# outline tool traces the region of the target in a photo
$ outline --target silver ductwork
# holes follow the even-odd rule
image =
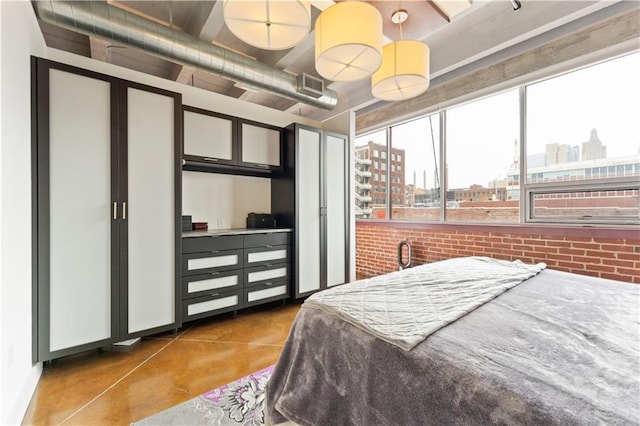
[[[32,1],[36,16],[44,22],[77,32],[125,45],[167,60],[210,72],[244,85],[327,110],[333,109],[337,104],[337,95],[335,91],[325,88],[321,97],[317,98],[298,91],[298,81],[297,77],[234,52],[212,44],[101,1],[49,1]]]

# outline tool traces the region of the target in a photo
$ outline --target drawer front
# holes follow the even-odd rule
[[[272,264],[285,263],[289,261],[290,257],[290,246],[286,245],[280,246],[258,247],[244,249],[244,266],[249,267]]]
[[[243,307],[247,307],[251,306],[288,298],[289,290],[289,280],[280,280],[278,281],[268,282],[244,289],[243,296]]]
[[[182,256],[182,275],[192,275],[229,270],[238,269],[243,267],[243,250],[232,250],[216,251],[214,250],[207,253],[195,253],[187,254]]]
[[[193,275],[184,277],[182,281],[182,291],[183,299],[209,295],[216,293],[242,288],[244,275],[242,270],[231,270],[233,271],[213,272],[207,274]]]
[[[273,233],[269,233],[249,234],[244,236],[244,248],[255,247],[263,247],[268,248],[272,246],[285,245],[289,244],[289,237],[290,233],[286,232],[277,232]]]
[[[216,295],[196,298],[183,301],[183,322],[189,321],[210,316],[240,309],[242,306],[243,291],[239,289],[235,291],[223,292]]]
[[[251,287],[260,284],[265,284],[288,279],[290,272],[288,263],[283,263],[281,264],[271,264],[257,267],[247,268],[244,271],[245,274],[244,279],[244,287]]]
[[[186,237],[182,239],[182,250],[183,254],[213,251],[240,249],[243,247],[243,235],[234,235],[232,236],[214,236],[192,237]]]

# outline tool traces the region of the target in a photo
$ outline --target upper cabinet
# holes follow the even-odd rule
[[[183,106],[184,120],[184,160],[215,164],[237,165],[237,118],[187,106]]]
[[[274,172],[283,170],[283,129],[278,127],[234,117],[185,105],[183,109],[184,123],[184,141],[183,170],[257,176],[268,176]]]
[[[240,165],[248,167],[255,167],[270,170],[282,170],[283,166],[282,156],[283,152],[282,147],[282,129],[277,127],[251,121],[243,120],[238,120],[239,132]]]

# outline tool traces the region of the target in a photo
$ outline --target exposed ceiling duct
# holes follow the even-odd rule
[[[337,104],[337,93],[325,87],[320,98],[298,91],[298,77],[278,69],[270,67],[257,61],[221,47],[212,44],[101,1],[32,1],[33,7],[38,18],[47,23],[74,31],[119,43],[171,61],[217,74],[241,84],[327,110],[333,109]]]

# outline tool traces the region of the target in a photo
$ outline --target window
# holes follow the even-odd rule
[[[639,174],[634,172],[634,167],[640,164],[640,123],[637,116],[640,96],[640,83],[636,74],[640,67],[640,53],[636,53],[526,86],[527,153],[526,192],[530,202],[526,219],[533,221],[605,222],[609,223],[639,221],[638,206]]]
[[[562,192],[558,191],[546,192],[539,191],[531,192],[531,211],[534,218],[552,220],[556,222],[569,221],[574,222],[613,221],[623,222],[628,221],[632,222],[639,217],[640,191],[636,188],[588,191],[582,189]]]
[[[355,163],[355,198],[354,200],[356,217],[360,219],[377,218],[386,218],[386,184],[382,183],[386,180],[385,172],[380,170],[381,165],[387,166],[384,161],[379,161],[380,154],[386,152],[387,146],[387,131],[385,129],[361,136],[355,138],[355,150],[356,154]]]
[[[434,114],[391,127],[391,151],[397,162],[395,178],[393,182],[396,192],[392,205],[392,218],[401,220],[406,219],[436,221],[440,219],[440,182],[439,145],[440,131],[438,114]]]
[[[448,184],[447,193],[453,193],[452,199],[461,199],[465,200],[446,207],[446,221],[503,223],[520,222],[519,187],[508,186],[510,173],[519,174],[519,93],[516,89],[453,108],[446,111],[447,141],[447,162]]]
[[[580,224],[640,224],[640,121],[637,117],[640,95],[640,79],[634,77],[640,67],[640,51],[625,56],[444,110],[437,113],[385,128],[356,139],[356,152],[366,144],[367,155],[378,154],[380,169],[369,173],[370,181],[378,182],[377,203],[369,204],[371,214],[358,216],[410,220],[438,221],[442,217],[453,222],[490,223],[546,222]],[[527,129],[523,141],[519,141],[521,129]],[[520,114],[520,104],[525,105],[526,117]],[[446,132],[441,132],[440,122],[446,123]],[[387,152],[391,171],[387,173]],[[356,174],[356,185],[363,179]],[[448,188],[440,188],[445,179]],[[355,191],[366,199],[366,193]],[[526,158],[520,158],[521,149]]]

